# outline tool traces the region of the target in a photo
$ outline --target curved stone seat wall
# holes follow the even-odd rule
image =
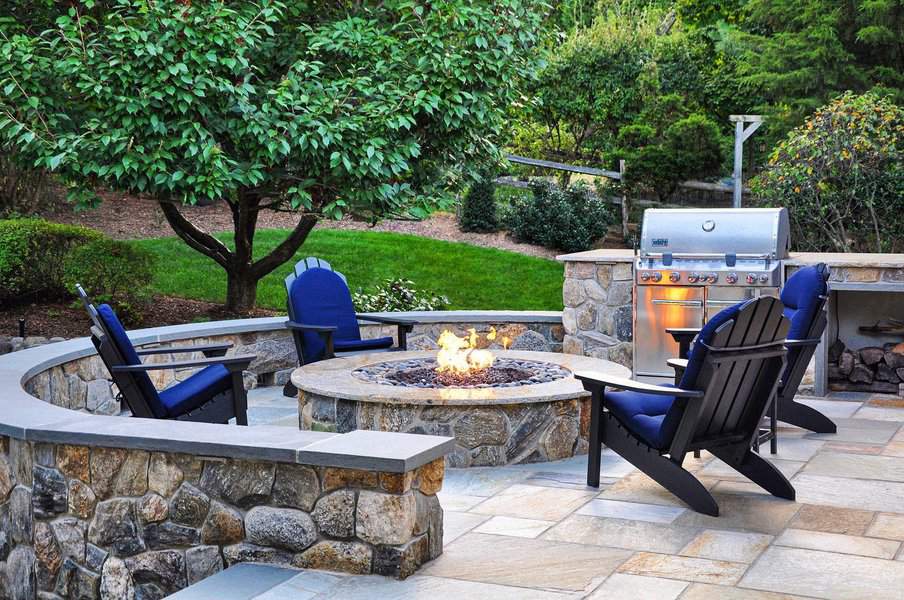
[[[442,511],[435,493],[441,488],[445,453],[452,449],[450,438],[358,431],[345,434],[303,432],[283,427],[244,427],[106,416],[103,412],[116,412],[106,374],[88,340],[79,338],[0,356],[0,598],[161,598],[231,564],[252,561],[404,577],[442,551]],[[177,326],[132,332],[135,345],[233,340],[240,352],[252,346],[273,350],[259,366],[261,374],[292,366],[293,359],[278,351],[291,346],[279,318]]]

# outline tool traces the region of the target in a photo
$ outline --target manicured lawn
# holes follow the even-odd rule
[[[450,309],[561,310],[562,303],[563,266],[555,261],[526,256],[510,252],[393,233],[326,230],[315,230],[293,260],[259,282],[258,306],[280,310],[285,308],[284,278],[296,261],[309,255],[325,259],[346,275],[352,290],[361,287],[368,289],[387,278],[402,277],[415,281],[416,286],[446,295],[451,301]],[[191,249],[176,238],[142,240],[133,242],[154,252],[159,257],[154,286],[159,293],[201,300],[223,301],[225,297],[225,272],[215,263]],[[256,252],[266,253],[284,239],[286,232],[277,230],[262,230],[256,234]],[[227,240],[230,236],[221,234],[220,239]]]

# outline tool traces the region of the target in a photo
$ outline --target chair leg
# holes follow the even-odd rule
[[[244,426],[248,426],[247,413],[247,395],[244,386],[243,372],[239,371],[232,374],[232,391],[235,416],[237,425]]]
[[[602,402],[602,390],[597,388],[592,391],[591,400],[591,406],[589,440],[587,479],[587,485],[595,488],[599,488],[600,472],[600,457],[602,445],[601,434]]]
[[[298,390],[290,380],[284,386],[282,393],[284,397],[297,398]]]
[[[602,440],[606,445],[691,507],[695,511],[715,517],[719,515],[719,507],[712,495],[694,476],[670,459],[661,455],[656,451],[641,443],[613,418],[606,416],[602,428]]]
[[[736,448],[727,447],[709,449],[715,456],[755,483],[775,496],[795,501],[796,491],[786,477],[770,462],[748,448],[738,460]]]
[[[786,398],[779,396],[778,400],[779,404],[779,420],[817,433],[836,433],[837,428],[834,422],[820,412],[806,405],[796,401],[792,398]]]

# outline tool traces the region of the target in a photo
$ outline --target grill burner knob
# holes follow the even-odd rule
[[[707,281],[714,284],[717,283],[718,279],[718,274],[716,273],[709,273],[707,277]]]
[[[671,272],[669,276],[669,280],[674,283],[677,283],[680,279],[680,273],[678,272],[673,272],[675,271]]]
[[[641,281],[646,282],[650,280],[650,274],[647,272],[641,272],[640,277]]]
[[[654,282],[660,282],[662,278],[662,276],[660,272],[655,272],[651,274],[651,280]]]
[[[726,275],[726,282],[730,284],[732,284],[737,283],[738,279],[738,275],[733,272]]]
[[[748,273],[746,276],[746,281],[748,284],[752,284],[756,283],[756,275],[753,273]]]
[[[689,283],[695,283],[700,279],[700,275],[695,272],[693,272],[688,275],[687,279]]]
[[[764,273],[759,276],[759,281],[764,284],[769,282],[769,278],[768,274]]]

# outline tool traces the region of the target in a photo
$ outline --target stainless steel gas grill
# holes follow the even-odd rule
[[[666,328],[700,327],[712,316],[724,308],[743,300],[764,295],[777,296],[783,281],[782,261],[787,258],[789,247],[789,222],[787,209],[647,209],[644,214],[640,247],[635,266],[636,287],[634,333],[634,370],[638,378],[659,382],[673,379],[674,374],[665,361],[678,355],[678,345],[667,332]]]

